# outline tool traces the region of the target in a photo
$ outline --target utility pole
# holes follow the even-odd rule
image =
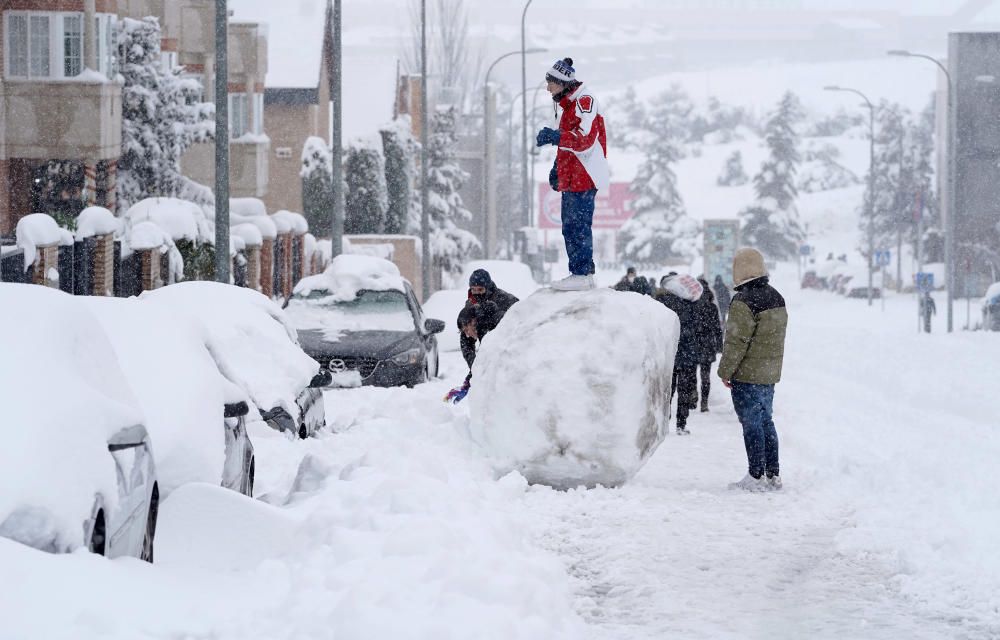
[[[331,155],[332,190],[331,258],[342,254],[343,246],[344,197],[343,190],[342,162],[342,20],[341,0],[333,0],[332,8],[328,0],[328,13],[332,11],[332,32],[330,40],[331,54],[329,58],[332,110]]]
[[[422,303],[430,297],[431,283],[431,262],[428,184],[428,97],[427,36],[426,0],[421,0],[421,233],[422,255]]]
[[[227,47],[228,43],[228,13],[227,0],[216,0],[215,31],[215,105],[216,109],[215,130],[215,271],[216,281],[228,284],[230,280],[230,255],[229,162],[228,65]]]
[[[528,169],[528,154],[527,141],[528,137],[527,98],[526,93],[527,89],[526,70],[526,13],[533,0],[527,0],[523,8],[521,24],[521,48],[522,70],[522,112],[522,195],[522,218],[521,223],[524,227],[530,224],[530,216],[528,198],[530,187]]]

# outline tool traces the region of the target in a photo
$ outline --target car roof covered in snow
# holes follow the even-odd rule
[[[139,299],[156,300],[196,319],[206,329],[208,346],[224,376],[245,391],[260,410],[268,410],[280,406],[294,416],[298,414],[295,399],[308,385],[318,370],[319,364],[303,352],[298,344],[296,332],[281,309],[263,294],[249,289],[220,283],[191,281],[179,283],[153,291],[144,292]]]
[[[359,291],[365,290],[378,291],[394,291],[406,292],[406,280],[402,277],[398,268],[393,262],[377,257],[364,255],[342,254],[335,258],[323,273],[304,278],[295,286],[294,293],[303,296],[315,291],[328,291],[336,301],[349,301],[355,299]]]
[[[100,493],[109,507],[116,503],[118,494],[114,464],[108,450],[108,441],[118,431],[144,423],[143,414],[102,326],[78,299],[62,292],[37,285],[0,284],[0,363],[0,401],[4,414],[0,424],[0,532],[44,548],[67,549],[82,545],[82,524],[90,515],[96,494]],[[29,526],[23,516],[28,509],[35,517]]]

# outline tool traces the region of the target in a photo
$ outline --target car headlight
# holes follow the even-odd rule
[[[393,363],[400,366],[417,364],[421,357],[422,351],[418,348],[414,348],[402,352],[394,356],[389,360]]]

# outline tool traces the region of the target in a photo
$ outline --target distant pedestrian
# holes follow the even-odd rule
[[[723,341],[722,326],[718,307],[716,306],[714,296],[706,280],[699,278],[698,282],[703,286],[703,292],[695,306],[695,330],[699,353],[698,372],[700,379],[700,412],[709,412],[708,400],[711,384],[711,366],[722,349]]]
[[[715,296],[719,310],[722,324],[726,323],[731,301],[731,295],[729,289],[720,275],[716,275],[713,286]]]
[[[933,315],[936,315],[936,305],[929,291],[925,291],[921,296],[919,300],[920,313],[923,320],[924,332],[931,333],[931,320]]]
[[[732,301],[727,322],[724,346],[717,372],[726,387],[731,389],[734,407],[742,425],[749,471],[741,481],[731,484],[730,488],[757,491],[781,488],[778,438],[773,419],[773,405],[774,387],[781,377],[785,336],[788,318],[784,299],[770,284],[762,255],[754,249],[742,248],[736,252],[733,263],[733,279],[737,293]]]
[[[636,287],[635,283],[637,276],[637,272],[636,268],[631,266],[627,268],[625,276],[614,285],[614,289],[618,291],[636,291]]]
[[[545,127],[537,133],[536,146],[554,145],[559,148],[549,181],[554,190],[561,192],[561,209],[562,231],[568,256],[570,276],[551,284],[552,289],[567,291],[594,289],[593,235],[592,226],[596,193],[600,190],[608,190],[610,182],[605,125],[597,100],[577,78],[571,57],[555,62],[546,75],[547,89],[555,102],[562,111],[556,128]]]
[[[696,300],[702,296],[702,285],[689,275],[666,276],[661,282],[661,287],[656,293],[655,298],[676,314],[680,322],[680,333],[671,384],[671,398],[677,394],[676,423],[676,434],[688,436],[687,421],[690,411],[697,406],[697,369],[700,357],[696,333]]]

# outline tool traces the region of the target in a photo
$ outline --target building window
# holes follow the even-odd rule
[[[82,48],[83,43],[82,22],[81,16],[75,15],[65,15],[63,19],[63,77],[75,77],[82,72]]]
[[[79,76],[84,68],[83,52],[84,46],[84,18],[81,12],[69,12],[6,11],[4,15],[5,73],[8,78],[42,78],[65,79]],[[109,77],[117,72],[115,39],[116,19],[112,14],[98,14],[95,19],[97,70]]]
[[[239,138],[248,132],[248,119],[249,115],[247,105],[247,95],[244,93],[231,93],[229,96],[229,109],[230,135],[234,138]]]

